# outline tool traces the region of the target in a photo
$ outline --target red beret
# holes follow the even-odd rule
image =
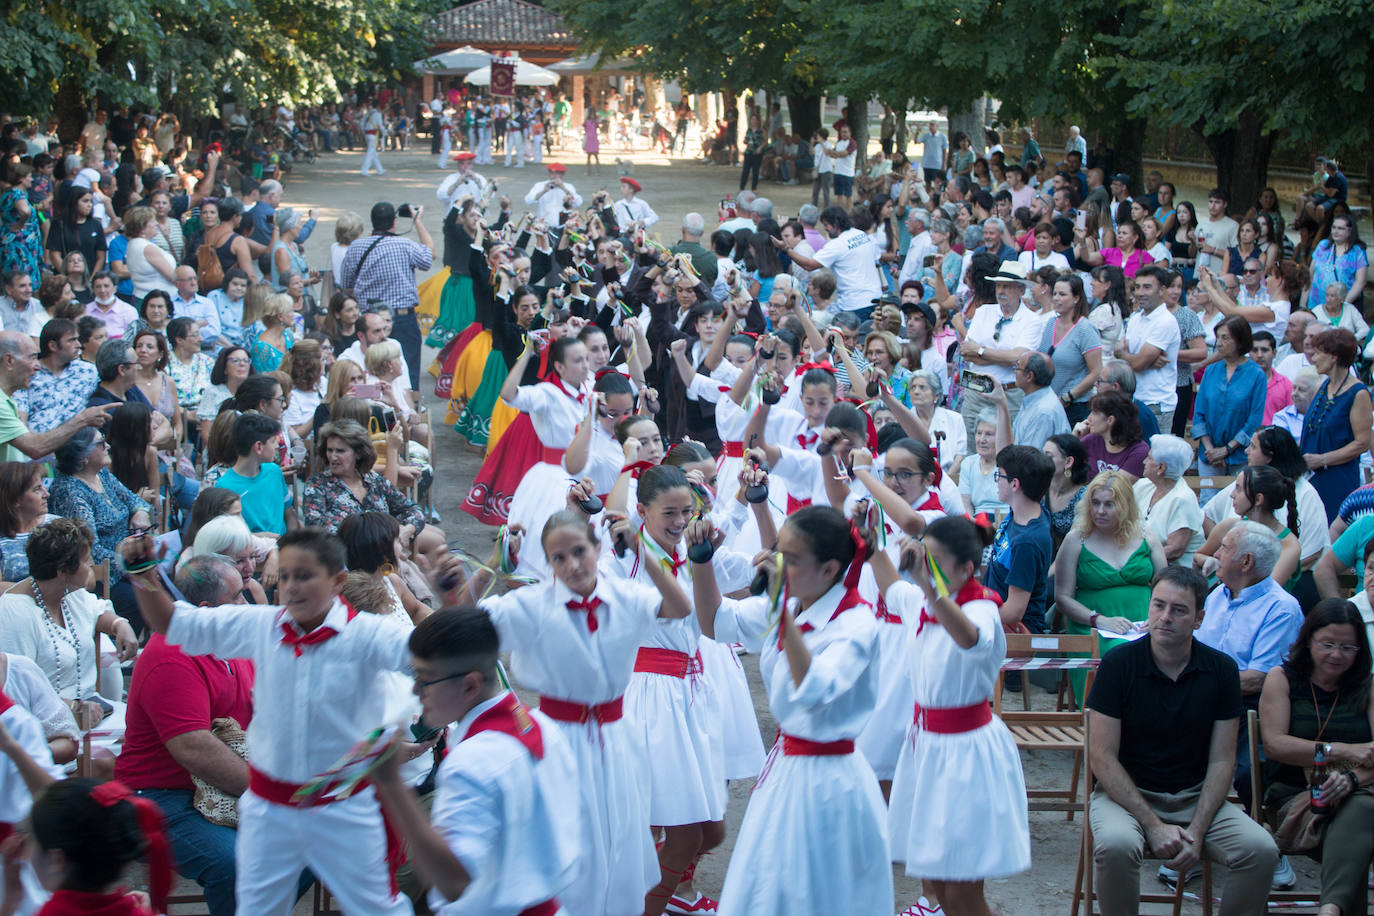
[[[475,153],[468,151],[460,151],[452,154],[452,160],[457,161],[469,161],[477,159]]]
[[[627,176],[623,176],[619,179],[621,183],[629,185],[636,193],[642,191],[642,187],[640,183],[632,177]]]
[[[547,171],[552,172],[563,173],[567,171],[566,166],[560,163],[552,162],[546,166]]]

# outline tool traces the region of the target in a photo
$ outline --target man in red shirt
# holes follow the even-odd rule
[[[194,809],[192,774],[236,797],[248,788],[248,763],[210,732],[213,720],[230,717],[246,730],[252,717],[253,664],[243,659],[225,660],[212,655],[188,656],[155,633],[135,664],[128,700],[125,747],[116,762],[115,777],[162,808],[178,872],[201,885],[211,915],[232,916],[235,912],[235,829],[210,823]],[[174,584],[188,602],[209,607],[242,602],[243,582],[232,561],[214,554],[191,558],[178,573]]]

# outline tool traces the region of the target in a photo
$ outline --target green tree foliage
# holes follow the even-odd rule
[[[443,0],[78,0],[11,0],[0,14],[0,75],[7,84],[7,109],[33,115],[98,98],[110,105],[174,101],[184,112],[210,110],[226,91],[246,101],[285,99],[294,102],[314,102],[337,98],[339,84],[376,79],[394,79],[405,65],[428,50],[423,31],[425,19],[451,5]]]

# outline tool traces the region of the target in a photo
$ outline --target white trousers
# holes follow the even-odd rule
[[[451,131],[444,130],[441,136],[438,160],[438,168],[444,168],[447,166],[452,147]]]
[[[537,163],[542,163],[544,140],[543,136],[540,135],[536,137],[532,137],[529,145],[528,156],[530,162]]]
[[[266,801],[250,791],[240,798],[240,820],[236,840],[236,892],[238,912],[258,916],[288,916],[294,908],[301,870],[308,867],[339,903],[346,916],[414,916],[408,897],[390,894],[384,829],[379,804],[370,787],[347,800],[313,808],[291,808]]]
[[[516,159],[516,167],[522,166],[525,156],[525,134],[521,131],[508,131],[506,138],[505,165],[510,168],[512,156]]]
[[[493,164],[491,148],[492,142],[492,128],[488,126],[478,128],[478,142],[476,151],[477,157],[475,161],[479,164]]]
[[[385,171],[381,164],[378,153],[378,134],[365,134],[366,149],[365,156],[361,168],[361,174],[367,175],[370,168],[375,170],[378,175],[384,175]]]

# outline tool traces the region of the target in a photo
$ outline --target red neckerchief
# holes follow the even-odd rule
[[[975,600],[989,600],[999,607],[1003,604],[1003,600],[999,594],[983,585],[971,577],[953,597],[955,603],[961,606]],[[938,619],[922,607],[919,617],[917,630],[915,635],[919,635],[927,623],[940,626]]]
[[[585,599],[574,598],[566,602],[566,607],[569,611],[586,613],[586,624],[589,633],[595,633],[599,626],[595,610],[603,604],[600,598],[593,595]]]
[[[818,433],[812,432],[797,435],[796,439],[800,448],[810,450],[818,441]]]
[[[686,558],[680,557],[675,546],[671,551],[665,551],[671,564],[671,574],[676,578],[680,569],[686,564]],[[640,555],[636,555],[635,560],[632,566],[631,577],[637,576],[640,560]],[[638,534],[646,540],[650,538],[645,532],[645,525],[641,524]]]
[[[918,511],[935,510],[944,511],[944,509],[937,492],[934,488],[928,488],[926,496],[921,505],[912,507],[914,511]]]
[[[521,704],[513,692],[507,692],[504,697],[477,717],[472,723],[462,740],[466,740],[483,731],[495,731],[511,736],[521,743],[535,760],[541,760],[544,755],[544,747],[540,726],[530,715],[527,707]]]
[[[66,890],[57,890],[38,912],[37,916],[151,916],[150,912],[141,906],[133,896],[124,892],[109,894],[90,893]]]
[[[338,635],[339,631],[332,627],[323,625],[305,634],[299,633],[296,626],[290,620],[282,620],[281,626],[283,633],[280,643],[292,647],[297,658],[301,657],[304,651],[304,647],[321,644]],[[347,611],[347,621],[352,621],[359,612],[344,600]]]
[[[12,707],[16,705],[14,701],[0,689],[0,714],[2,714]]]
[[[550,374],[545,380],[557,388],[566,396],[571,399],[575,399],[580,404],[585,403],[586,393],[580,390],[574,392],[569,389],[556,371]]]
[[[849,587],[841,598],[836,609],[828,619],[827,624],[834,621],[844,612],[860,605],[872,607],[859,594],[856,588]],[[814,631],[815,627],[809,623],[802,623],[797,625],[799,632],[804,634]],[[780,624],[778,634],[777,648],[779,652],[783,650],[784,627]]]

